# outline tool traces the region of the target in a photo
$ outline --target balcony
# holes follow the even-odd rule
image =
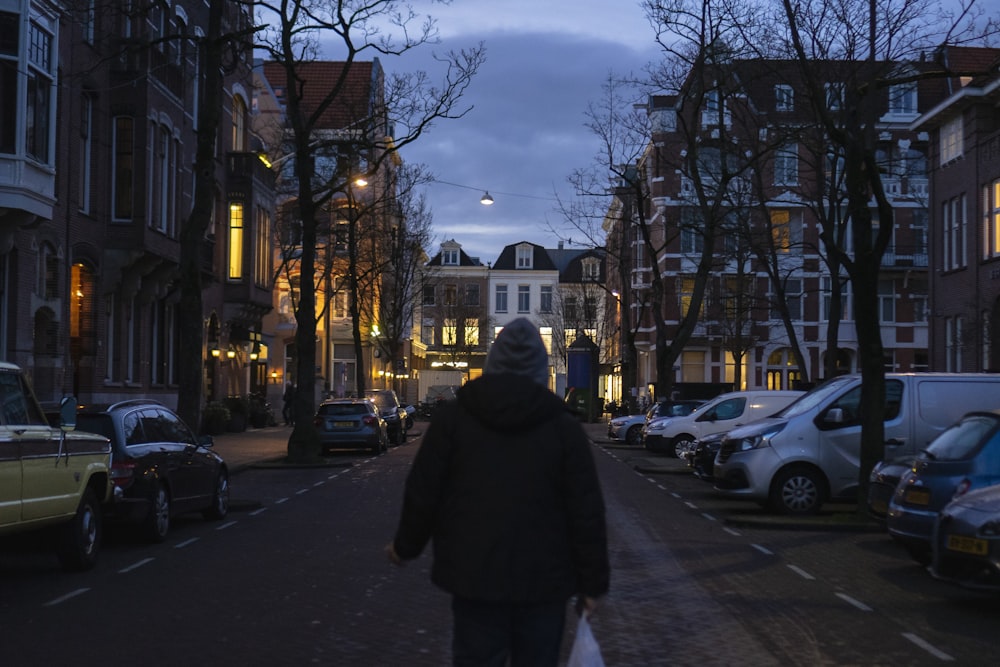
[[[882,258],[881,266],[885,268],[909,269],[914,268],[921,268],[926,269],[928,266],[927,246],[905,246],[889,245]]]

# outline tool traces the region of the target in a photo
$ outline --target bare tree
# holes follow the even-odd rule
[[[442,83],[434,85],[426,73],[394,75],[363,108],[349,108],[353,121],[332,136],[319,132],[325,112],[339,105],[351,104],[347,94],[352,66],[366,56],[395,57],[436,41],[435,21],[418,16],[408,4],[389,0],[281,0],[258,3],[261,23],[269,26],[258,45],[282,69],[285,98],[286,135],[290,142],[301,227],[301,255],[299,259],[299,298],[295,311],[296,322],[297,378],[312,380],[315,372],[317,222],[326,203],[346,196],[349,206],[353,206],[353,180],[360,172],[389,184],[396,151],[418,139],[436,120],[461,117],[469,109],[459,106],[462,95],[486,56],[482,46],[438,56],[445,71]],[[315,405],[314,391],[298,391],[294,404],[295,426],[289,440],[288,456],[292,461],[310,460],[319,456],[318,438],[311,421]],[[317,57],[328,39],[345,64],[339,76],[325,90],[308,89],[313,97],[306,103],[304,96],[309,84],[303,71]],[[357,216],[348,208],[349,246],[355,248]],[[356,350],[360,348],[357,300],[351,302]],[[317,160],[317,149],[335,152],[337,160]],[[354,295],[359,285],[352,284]]]

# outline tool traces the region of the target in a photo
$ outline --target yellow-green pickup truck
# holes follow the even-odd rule
[[[0,536],[39,528],[56,531],[56,553],[63,567],[70,570],[85,570],[96,564],[102,537],[102,504],[110,498],[111,486],[109,470],[111,453],[109,441],[100,435],[73,431],[77,401],[72,398],[63,399],[60,415],[61,427],[50,426],[21,369],[7,362],[0,362]]]

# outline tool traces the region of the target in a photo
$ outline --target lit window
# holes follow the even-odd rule
[[[231,202],[229,208],[229,250],[228,275],[229,279],[239,279],[243,278],[244,210],[243,204],[239,202]]]

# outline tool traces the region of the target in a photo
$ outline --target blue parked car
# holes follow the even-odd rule
[[[934,526],[940,511],[951,501],[974,489],[1000,484],[1000,410],[968,413],[959,421],[941,433],[914,461],[912,467],[903,474],[890,500],[886,523],[890,536],[902,544],[918,562],[925,565],[930,563]]]

